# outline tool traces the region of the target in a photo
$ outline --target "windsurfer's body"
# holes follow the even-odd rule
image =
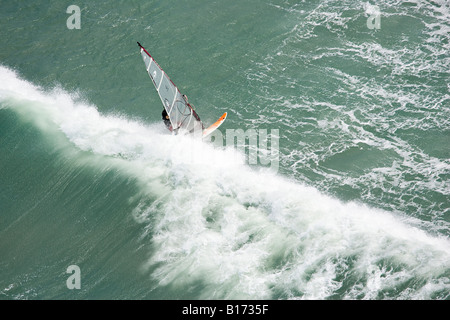
[[[173,130],[171,123],[170,118],[167,112],[164,107],[162,114],[162,119],[166,127],[171,131]]]

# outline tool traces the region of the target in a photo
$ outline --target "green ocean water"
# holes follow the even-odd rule
[[[0,299],[446,299],[450,298],[450,7],[448,1],[203,1],[32,1],[0,1]],[[160,120],[162,105],[143,64],[136,41],[140,41],[193,104],[205,125],[211,124],[226,110],[229,116],[220,129],[224,144],[170,135]],[[247,163],[251,147],[243,151],[225,143],[229,130],[279,132],[279,149],[274,163]],[[66,269],[73,264],[80,268],[81,289],[68,289]],[[80,29],[68,29],[69,5],[80,7]],[[372,16],[380,20],[379,28],[369,28]]]

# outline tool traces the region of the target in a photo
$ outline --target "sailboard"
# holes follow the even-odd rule
[[[153,83],[162,102],[164,108],[169,116],[169,118],[171,125],[171,131],[177,134],[197,134],[201,132],[203,138],[209,135],[215,130],[225,121],[227,114],[226,112],[213,124],[206,129],[193,107],[188,101],[185,95],[182,94],[177,87],[145,48],[138,42],[137,43],[140,48],[140,53],[144,61],[146,70]]]
[[[225,112],[218,120],[209,127],[208,128],[203,130],[202,134],[204,138],[208,136],[209,135],[221,125],[225,120],[227,116],[227,112]]]

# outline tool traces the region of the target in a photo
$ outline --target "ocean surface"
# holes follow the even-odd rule
[[[447,0],[371,1],[342,0],[308,1],[272,0],[186,1],[0,1],[0,299],[393,299],[450,299],[450,4]],[[227,111],[229,116],[213,138],[202,140],[169,134],[161,120],[162,104],[141,59],[136,41],[140,41],[194,106],[206,127]],[[258,141],[233,139],[232,133],[255,133]]]

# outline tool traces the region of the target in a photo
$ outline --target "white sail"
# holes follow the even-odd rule
[[[180,92],[176,86],[148,52],[145,48],[138,43],[140,47],[140,52],[144,61],[147,72],[152,80],[155,87],[159,95],[165,109],[170,118],[172,126],[172,130],[176,133],[182,132],[187,133],[201,133],[203,130],[203,125],[199,117],[195,111],[185,98]]]

